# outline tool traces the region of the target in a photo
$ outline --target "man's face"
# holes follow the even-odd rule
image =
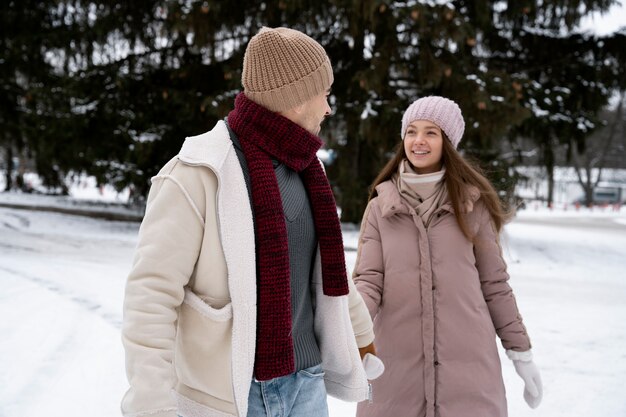
[[[304,103],[295,111],[290,114],[285,116],[311,133],[318,136],[321,128],[321,124],[325,117],[331,114],[331,109],[328,103],[328,97],[330,93],[330,89],[312,98]]]

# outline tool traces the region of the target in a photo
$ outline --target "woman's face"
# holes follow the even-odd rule
[[[419,174],[424,174],[433,173],[441,170],[442,166],[442,158],[443,136],[441,129],[432,122],[424,120],[416,120],[409,124],[403,139],[405,153],[414,170]]]

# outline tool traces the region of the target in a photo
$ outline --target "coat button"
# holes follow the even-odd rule
[[[436,290],[436,286],[433,285],[432,287],[432,291],[435,291]]]
[[[439,366],[439,362],[437,361],[435,361],[434,364],[435,366]]]
[[[394,206],[392,206],[391,209],[393,211],[395,211],[396,207]]]

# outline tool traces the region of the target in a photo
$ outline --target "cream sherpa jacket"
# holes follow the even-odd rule
[[[135,260],[127,282],[124,305],[123,342],[126,352],[126,367],[130,387],[122,401],[122,412],[126,416],[174,417],[178,414],[187,417],[203,417],[246,416],[255,355],[256,317],[256,299],[255,238],[251,208],[242,170],[224,122],[220,120],[211,132],[186,139],[179,154],[165,165],[153,181],[143,222],[140,228]],[[315,329],[321,351],[326,385],[329,394],[348,401],[361,401],[368,397],[368,385],[357,347],[368,346],[374,339],[371,320],[366,306],[350,280],[350,294],[342,297],[326,297],[322,293],[321,268],[318,250],[312,281],[315,312]]]

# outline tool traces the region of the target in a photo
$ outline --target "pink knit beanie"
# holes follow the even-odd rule
[[[401,136],[403,140],[410,123],[417,120],[427,120],[437,124],[447,136],[454,147],[457,147],[463,135],[465,125],[461,110],[455,102],[446,98],[438,96],[427,96],[414,101],[403,114]]]

